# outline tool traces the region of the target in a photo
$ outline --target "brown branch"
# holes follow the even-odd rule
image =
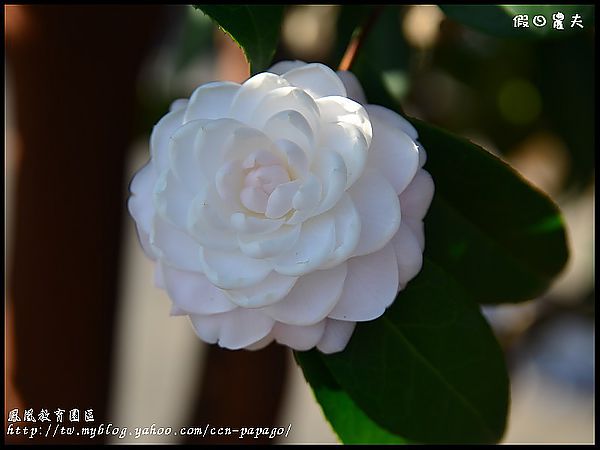
[[[359,51],[369,33],[385,7],[385,5],[379,5],[374,7],[371,13],[359,30],[352,38],[339,65],[338,70],[350,70],[356,59]]]

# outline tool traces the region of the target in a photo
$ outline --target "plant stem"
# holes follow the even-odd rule
[[[379,5],[374,7],[369,16],[360,28],[357,34],[355,33],[347,47],[343,57],[339,65],[338,70],[350,70],[357,57],[358,53],[370,31],[385,7],[385,5]]]

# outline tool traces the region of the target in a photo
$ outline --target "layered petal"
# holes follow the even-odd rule
[[[188,213],[193,197],[183,186],[179,180],[173,175],[171,171],[167,170],[158,178],[154,188],[154,204],[156,208],[156,212],[164,219],[181,229],[187,229]]]
[[[305,275],[317,269],[323,264],[334,249],[335,243],[335,225],[334,216],[327,214],[315,217],[303,223],[300,235],[295,244],[283,254],[273,259],[274,268],[279,274],[294,276]]]
[[[334,216],[335,226],[335,236],[336,242],[333,250],[326,261],[321,267],[324,269],[333,267],[348,259],[354,252],[359,241],[361,228],[361,224],[360,217],[349,195],[346,192],[330,213]]]
[[[390,126],[385,122],[371,115],[371,121],[373,128],[374,135],[372,141],[367,164],[381,172],[392,185],[399,195],[408,185],[414,177],[417,171],[419,162],[419,153],[418,148],[414,141],[400,128]]]
[[[266,337],[270,332],[274,324],[273,319],[257,310],[238,307],[231,311],[220,314],[208,315],[200,315],[194,314],[190,315],[191,322],[196,333],[201,339],[209,343],[216,343],[222,347],[234,350],[246,347],[256,343]]]
[[[242,84],[232,101],[229,114],[220,117],[230,117],[238,120],[249,125],[252,121],[252,117],[258,106],[265,96],[275,89],[289,86],[289,83],[283,78],[273,73],[266,72],[255,75]]]
[[[151,163],[156,167],[157,172],[161,172],[168,167],[169,159],[169,147],[170,139],[178,128],[183,124],[183,120],[185,109],[178,109],[166,114],[153,128],[150,140],[150,145]]]
[[[230,225],[229,218],[233,212],[227,207],[226,203],[221,200],[216,192],[215,187],[207,187],[200,192],[192,201],[188,210],[187,225],[189,232],[199,244],[209,249],[218,250],[232,251],[238,248],[237,235]]]
[[[138,228],[148,235],[151,229],[153,217],[155,213],[153,202],[153,194],[154,186],[158,178],[158,174],[154,165],[149,162],[138,171],[133,178],[129,188],[131,195],[128,201],[128,209],[135,221]]]
[[[201,248],[199,244],[186,233],[173,226],[158,216],[154,216],[152,229],[149,238],[150,243],[155,253],[160,256],[163,261],[176,268],[196,272],[202,272],[200,253]]]
[[[393,247],[396,255],[398,267],[400,286],[404,287],[408,281],[415,277],[417,273],[421,270],[423,261],[422,249],[417,239],[410,229],[402,223],[397,233],[392,240]]]
[[[326,123],[336,123],[340,122],[350,124],[356,126],[363,134],[369,147],[373,134],[371,123],[367,112],[363,106],[356,102],[346,97],[336,97],[332,96],[321,98],[316,100],[320,114],[321,120]]]
[[[213,284],[222,289],[236,289],[249,287],[263,280],[268,276],[272,269],[272,265],[269,261],[253,259],[245,255],[239,251],[228,252],[201,248],[200,253],[201,266],[205,275]]]
[[[296,180],[289,182],[280,184],[271,194],[268,199],[265,212],[265,216],[268,218],[275,219],[282,217],[292,209],[293,205],[293,199],[302,184],[300,180]]]
[[[238,306],[229,300],[222,290],[215,287],[204,275],[193,272],[184,271],[175,269],[165,264],[161,264],[162,280],[169,295],[175,305],[181,310],[188,314],[202,314],[207,315],[221,313],[230,311]]]
[[[354,74],[348,71],[337,71],[338,76],[344,85],[347,93],[347,97],[365,106],[367,102],[364,91],[360,83]]]
[[[262,128],[264,132],[268,135],[271,140],[275,141],[283,139],[293,142],[302,149],[306,156],[311,159],[314,152],[315,142],[315,138],[313,130],[307,119],[303,115],[296,111],[292,110],[283,110],[273,115],[267,119]]]
[[[285,225],[271,233],[259,235],[238,235],[238,241],[239,247],[244,254],[251,258],[260,259],[270,258],[287,252],[299,239],[301,232],[301,225]]]
[[[376,171],[368,169],[358,181],[350,188],[349,192],[360,217],[361,223],[361,229],[359,241],[353,255],[358,256],[374,252],[382,248],[387,244],[397,231],[401,220],[400,204],[396,192],[386,179]]]
[[[322,64],[311,63],[291,69],[282,75],[291,85],[301,88],[310,94],[314,98],[318,98],[328,96],[346,96],[346,90],[343,83],[333,70]]]
[[[185,124],[178,128],[171,138],[169,144],[169,166],[174,175],[180,182],[191,194],[195,194],[204,188],[215,174],[203,173],[201,160],[195,150],[198,144],[198,138],[202,133],[203,129],[211,123],[204,120],[196,120]]]
[[[303,116],[309,124],[312,131],[313,135],[317,135],[320,127],[319,109],[312,97],[301,89],[289,86],[275,89],[266,94],[262,100],[258,105],[251,118],[249,123],[253,126],[262,130],[269,119],[281,112],[291,110]]]
[[[276,341],[281,344],[286,345],[298,351],[304,351],[312,348],[322,339],[325,329],[326,320],[323,320],[312,325],[302,326],[285,324],[277,321],[273,328],[272,333],[273,336]]]
[[[235,212],[230,217],[230,224],[237,232],[248,234],[257,234],[270,233],[275,231],[284,223],[284,219],[273,219],[257,217],[239,212]]]
[[[417,131],[411,123],[399,114],[389,109],[379,105],[369,104],[365,106],[370,118],[382,122],[385,126],[402,130],[414,141],[416,141],[418,137]]]
[[[417,173],[412,181],[402,193],[399,197],[402,210],[404,216],[420,220],[424,218],[432,201],[434,192],[434,184],[431,175],[422,168]]]
[[[372,320],[382,315],[387,307],[391,305],[395,298],[398,291],[398,268],[394,246],[390,243],[379,251],[363,256],[350,259],[347,264],[348,270],[342,294],[337,304],[327,317],[335,319],[349,321],[365,321]]]
[[[348,188],[360,177],[363,172],[367,159],[369,148],[367,141],[363,132],[356,125],[341,122],[327,124],[323,127],[323,131],[321,137],[321,145],[327,149],[335,151],[343,158],[347,173],[346,188]]]
[[[301,61],[297,60],[291,61],[293,60],[285,60],[276,63],[268,69],[268,72],[274,73],[279,75],[283,75],[284,73],[289,71],[295,68],[301,67],[306,65],[308,63]]]
[[[344,160],[340,154],[334,151],[328,151],[324,149],[319,158],[315,171],[316,175],[320,178],[323,189],[322,199],[314,214],[315,215],[324,213],[335,206],[345,192],[347,181],[347,169]]]
[[[300,277],[288,295],[281,301],[261,310],[277,321],[292,325],[312,325],[324,319],[331,312],[341,295],[347,271],[346,262],[331,269],[315,271]]]
[[[257,308],[271,305],[283,299],[290,291],[296,282],[298,277],[293,277],[281,275],[273,271],[262,281],[246,288],[238,289],[231,289],[224,292],[230,300],[240,306],[247,308]]]
[[[331,319],[327,319],[324,333],[320,341],[317,345],[317,348],[322,352],[326,354],[335,353],[344,350],[354,331],[357,322],[340,321]]]
[[[211,82],[198,87],[191,96],[184,117],[184,123],[194,120],[201,119],[217,119],[227,117],[234,97],[240,88],[239,84],[231,82]]]

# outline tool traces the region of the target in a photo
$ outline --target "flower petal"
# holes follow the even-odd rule
[[[333,251],[330,255],[325,263],[321,268],[325,269],[333,267],[348,259],[355,250],[359,241],[361,226],[360,218],[356,209],[349,195],[346,193],[331,211],[335,219],[335,231],[336,243]]]
[[[156,260],[158,256],[150,243],[149,233],[143,231],[137,223],[136,225],[136,229],[139,242],[146,256],[152,260]]]
[[[158,253],[165,262],[178,269],[196,272],[202,272],[200,253],[201,246],[188,235],[167,222],[158,216],[155,216],[152,229],[150,235],[150,242],[154,251]]]
[[[240,252],[227,252],[202,248],[200,249],[200,257],[202,268],[208,279],[216,286],[223,289],[237,289],[251,286],[263,280],[268,276],[272,269],[272,264],[266,261],[250,258]]]
[[[264,72],[256,75],[250,78],[242,84],[239,90],[231,102],[230,112],[228,116],[247,124],[252,123],[252,117],[259,104],[267,94],[278,88],[289,86],[289,83],[283,78],[273,73]]]
[[[332,208],[339,200],[344,193],[347,183],[347,171],[344,160],[339,153],[332,151],[325,151],[319,155],[315,171],[321,181],[323,188],[323,198],[314,215],[322,214]]]
[[[186,108],[189,102],[189,99],[185,98],[181,98],[173,101],[169,107],[169,112],[177,111]]]
[[[237,308],[226,313],[211,315],[189,315],[196,334],[203,340],[210,343],[218,343],[219,346],[233,350],[243,348],[256,343],[261,340],[269,334],[275,322],[268,316],[257,310],[241,308]]]
[[[295,244],[283,254],[273,259],[274,265],[274,269],[279,273],[285,275],[297,276],[306,274],[319,268],[332,252],[335,244],[335,224],[333,216],[329,214],[324,214],[310,219],[303,223],[300,236]]]
[[[307,63],[299,60],[283,60],[285,61],[280,61],[276,63],[266,71],[280,75],[281,75],[295,68],[304,66]]]
[[[371,121],[374,133],[367,162],[368,166],[375,168],[390,182],[399,195],[408,185],[414,177],[417,171],[419,162],[419,153],[418,148],[414,141],[401,129],[392,127],[375,117],[371,117]]]
[[[171,137],[180,126],[182,126],[185,109],[179,109],[164,115],[153,128],[150,140],[150,146],[151,160],[157,171],[161,172],[169,166],[169,145]]]
[[[326,96],[346,96],[346,90],[343,83],[333,70],[323,64],[315,63],[311,63],[300,67],[293,68],[282,75],[291,85],[304,89],[307,92],[314,98],[318,98]]]
[[[170,298],[177,307],[189,314],[213,314],[226,312],[234,309],[237,305],[229,300],[225,294],[221,290],[217,288],[202,274],[174,269],[165,264],[161,264],[162,268],[163,279]]]
[[[418,147],[419,151],[419,167],[422,168],[425,164],[427,160],[427,154],[423,146],[421,145],[419,141],[415,141]]]
[[[274,339],[271,332],[269,334],[260,340],[255,343],[245,347],[246,350],[256,351],[264,348],[274,341]]]
[[[422,250],[417,239],[410,229],[403,223],[400,227],[397,233],[391,241],[396,255],[398,266],[400,287],[404,287],[406,283],[416,276],[421,269],[423,261]]]
[[[154,193],[154,203],[157,212],[164,219],[170,222],[179,228],[185,230],[187,227],[188,211],[192,201],[192,196],[181,184],[179,180],[175,178],[173,174],[170,170],[166,170],[159,178],[155,184]]]
[[[292,208],[292,200],[297,192],[301,184],[301,180],[295,180],[290,182],[281,184],[273,191],[269,197],[265,213],[266,217],[273,219],[276,219],[281,217],[288,213]]]
[[[346,276],[347,265],[343,263],[333,268],[326,270],[317,270],[299,278],[289,294],[281,301],[263,309],[263,311],[277,321],[293,325],[312,325],[324,319],[331,311],[337,302],[341,294]]]
[[[225,201],[238,203],[241,190],[242,190],[245,174],[241,163],[237,160],[225,162],[217,172],[215,178],[217,191],[220,197]]]
[[[196,140],[193,145],[195,149],[197,161],[201,161],[199,178],[203,172],[205,179],[212,181],[225,161],[234,159],[242,160],[255,150],[264,148],[271,145],[270,141],[260,131],[251,129],[235,120],[226,118],[203,122],[198,132]]]
[[[188,212],[187,224],[190,232],[200,245],[210,249],[219,250],[227,250],[231,251],[238,248],[236,234],[231,228],[227,218],[231,215],[232,211],[227,209],[226,205],[218,195],[214,186],[211,186],[201,191],[192,201]]]
[[[321,118],[324,122],[331,123],[341,122],[351,124],[357,127],[363,134],[368,145],[370,147],[373,132],[369,117],[364,107],[358,103],[346,97],[341,97],[331,96],[321,98],[316,100]]]
[[[203,176],[202,168],[205,163],[198,158],[196,150],[198,139],[204,127],[211,123],[204,120],[199,120],[188,122],[177,129],[177,130],[172,136],[169,145],[169,165],[175,176],[190,193],[195,194],[202,190],[214,176],[214,173]]]
[[[425,247],[424,224],[423,220],[410,217],[402,216],[402,224],[405,224],[411,231],[417,240],[417,241],[422,251]]]
[[[309,168],[309,161],[305,152],[295,143],[287,139],[279,139],[274,142],[280,152],[286,156],[288,165],[288,169],[292,178],[303,178],[307,175]]]
[[[324,333],[325,327],[325,319],[312,325],[302,326],[292,325],[276,322],[271,333],[278,343],[285,345],[299,351],[304,351],[313,348],[321,339]]]
[[[324,125],[321,137],[321,145],[340,154],[344,160],[347,171],[347,175],[346,188],[350,187],[360,176],[364,169],[367,159],[369,147],[362,131],[354,125],[342,122]]]
[[[254,308],[268,306],[279,301],[287,295],[295,284],[297,278],[281,275],[273,271],[262,281],[252,286],[241,289],[233,289],[224,291],[231,301],[245,308]]]
[[[390,243],[381,250],[361,257],[353,258],[348,261],[348,271],[342,294],[337,304],[327,317],[335,319],[349,321],[365,321],[372,320],[382,315],[387,307],[393,303],[398,291],[398,269],[394,247]]]
[[[292,200],[292,205],[296,210],[311,211],[318,205],[321,198],[322,189],[322,185],[318,177],[310,173],[298,189]]]
[[[354,331],[357,322],[340,321],[331,319],[327,319],[326,324],[325,331],[321,341],[317,344],[317,348],[322,352],[326,354],[332,354],[344,350]]]
[[[411,139],[415,141],[418,139],[418,132],[410,122],[399,114],[389,109],[379,105],[369,104],[365,106],[365,107],[371,119],[375,118],[389,127],[399,129],[405,132]]]
[[[434,192],[434,184],[431,175],[422,168],[417,173],[412,181],[400,195],[399,197],[403,215],[404,216],[420,220],[424,218],[428,210],[432,200]]]
[[[239,212],[236,212],[231,215],[230,220],[231,225],[237,232],[248,234],[259,234],[272,232],[276,230],[284,223],[284,219],[273,219],[256,217]]]
[[[361,232],[358,245],[354,252],[354,257],[374,252],[384,247],[396,232],[400,224],[401,214],[399,199],[394,189],[385,178],[373,169],[368,169],[350,189],[349,192],[360,217],[361,221]]]
[[[231,130],[231,135],[225,139],[225,145],[221,165],[223,161],[237,160],[241,162],[244,169],[248,169],[252,167],[256,164],[263,165],[265,160],[274,161],[281,166],[285,161],[285,155],[273,143],[268,136],[259,130],[245,126],[234,121],[230,121],[239,124],[237,128]],[[218,146],[218,141],[214,143]]]
[[[367,103],[366,97],[363,89],[360,83],[356,77],[352,72],[348,71],[337,71],[337,75],[343,83],[346,89],[347,93],[347,97],[363,105]]]
[[[229,110],[233,99],[240,88],[240,84],[226,81],[224,82],[213,82],[207,83],[197,88],[193,93],[190,98],[184,118],[184,123],[194,120],[201,119],[217,119],[229,116]]]
[[[308,123],[314,136],[319,132],[319,109],[311,96],[299,88],[291,87],[282,87],[273,90],[266,94],[262,100],[257,106],[250,119],[250,124],[259,129],[263,129],[270,118],[283,111],[287,111],[291,110],[301,114]]]
[[[131,195],[128,201],[128,208],[130,213],[134,219],[138,228],[148,234],[150,231],[155,210],[153,202],[153,194],[154,186],[158,178],[158,174],[154,166],[149,162],[134,175],[129,188]]]
[[[301,148],[307,157],[311,159],[314,152],[315,140],[312,128],[305,117],[297,111],[289,110],[285,110],[277,113],[272,116],[267,120],[262,128],[265,133],[271,140],[276,141],[281,139],[285,139],[294,143]]]
[[[238,241],[241,251],[246,255],[252,258],[261,259],[273,257],[281,254],[286,251],[298,241],[301,231],[301,225],[284,225],[274,232],[260,235],[238,235]]]

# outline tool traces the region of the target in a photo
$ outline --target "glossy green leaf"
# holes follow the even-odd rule
[[[530,299],[543,293],[565,265],[568,255],[564,226],[560,212],[550,199],[527,183],[508,165],[475,144],[420,121],[412,120],[419,133],[419,139],[428,152],[427,168],[435,182],[435,195],[426,219],[426,246],[425,255],[442,267],[450,274],[479,302],[514,302]]]
[[[481,314],[477,305],[451,276],[430,261],[426,261],[423,270],[399,295],[396,301],[380,319],[358,325],[346,349],[340,353],[329,355],[312,352],[323,361],[335,380],[361,409],[377,424],[412,441],[428,443],[467,443],[498,442],[504,431],[508,406],[508,377],[502,353],[489,326]]]
[[[354,402],[333,378],[318,354],[314,352],[296,352],[295,356],[302,368],[305,377],[310,384],[316,397],[322,408],[324,413],[342,442],[347,444],[370,443],[384,444],[399,443],[406,443],[406,440],[382,428],[370,419]]]
[[[250,65],[252,74],[260,72],[269,67],[277,45],[283,14],[283,5],[194,5],[209,16],[228,34],[234,39],[243,50]]]
[[[440,5],[445,14],[449,17],[470,27],[486,33],[503,37],[540,37],[559,38],[563,36],[593,28],[594,22],[594,5],[453,5]],[[553,14],[560,12],[564,15],[563,30],[553,29]],[[518,15],[527,15],[529,27],[514,27],[513,18]],[[577,14],[580,16],[583,29],[576,25],[572,26],[573,16]],[[543,16],[544,20],[540,19],[534,23],[534,16]]]

